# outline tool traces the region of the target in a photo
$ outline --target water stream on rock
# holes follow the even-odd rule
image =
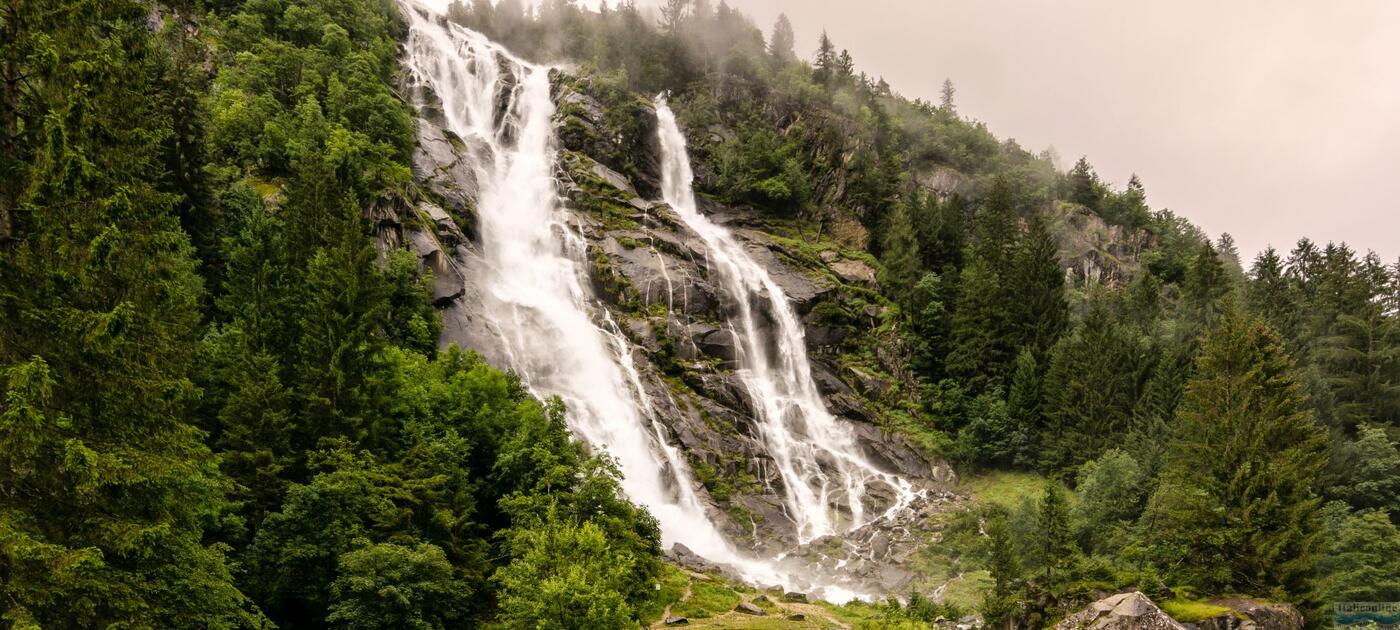
[[[767,451],[776,463],[784,485],[786,506],[796,525],[799,542],[804,544],[818,538],[847,531],[907,508],[917,495],[909,481],[878,469],[862,452],[851,427],[833,416],[827,409],[813,380],[805,345],[803,328],[780,287],[729,230],[700,213],[693,190],[693,176],[682,132],[664,98],[658,97],[656,105],[661,156],[663,198],[704,242],[708,266],[728,295],[730,332],[735,336],[741,378],[755,404],[759,430]],[[866,517],[864,501],[871,484],[884,484],[893,492],[894,501],[878,515]]]
[[[499,334],[497,351],[533,392],[543,397],[558,396],[566,404],[569,427],[596,448],[605,448],[621,468],[623,489],[634,500],[645,505],[659,521],[665,543],[680,542],[705,557],[720,561],[733,560],[734,550],[707,515],[685,461],[663,439],[664,432],[632,362],[630,345],[588,290],[584,240],[573,230],[556,191],[553,113],[548,67],[526,63],[474,31],[452,24],[425,8],[407,2],[404,8],[410,23],[406,62],[414,86],[427,89],[439,99],[446,127],[464,141],[479,190],[477,202],[483,265],[468,272],[478,275],[482,292],[481,311]]]
[[[441,124],[461,141],[475,189],[481,260],[466,270],[480,291],[478,310],[496,336],[487,353],[499,367],[515,371],[535,395],[562,399],[570,429],[596,449],[606,451],[619,464],[624,492],[658,518],[665,546],[680,542],[707,560],[729,566],[747,582],[806,590],[837,602],[857,595],[846,578],[814,576],[798,562],[760,559],[737,550],[711,518],[684,455],[673,445],[633,360],[633,348],[615,321],[589,289],[586,244],[559,195],[555,172],[557,157],[549,67],[523,61],[477,32],[446,21],[441,8],[423,0],[400,0],[409,26],[404,63],[420,109],[441,111]],[[780,466],[803,542],[840,530],[829,506],[839,491],[853,515],[845,529],[863,523],[860,498],[867,484],[877,481],[897,486],[898,503],[907,503],[908,485],[871,467],[858,453],[852,437],[823,408],[805,363],[801,332],[781,293],[751,260],[736,253],[731,238],[695,212],[683,144],[670,141],[667,196],[712,247],[711,261],[733,267],[734,291],[767,291],[768,311],[783,321],[775,355],[756,338],[761,332],[748,305],[740,319],[751,392],[762,404],[766,445]]]

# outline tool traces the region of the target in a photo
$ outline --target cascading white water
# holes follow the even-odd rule
[[[588,289],[585,244],[558,195],[554,173],[557,159],[548,67],[525,62],[478,33],[447,21],[431,0],[400,0],[410,27],[404,63],[423,107],[440,107],[446,128],[462,140],[475,181],[481,261],[467,270],[480,292],[479,311],[499,337],[490,349],[501,367],[513,370],[540,397],[558,396],[566,404],[569,427],[596,449],[603,449],[619,463],[624,491],[658,518],[666,546],[678,541],[709,560],[732,567],[749,582],[802,589],[838,603],[859,595],[858,586],[839,576],[810,575],[799,563],[760,559],[738,552],[709,518],[688,465],[677,447],[670,443],[632,357],[632,346]],[[878,479],[897,487],[900,506],[908,501],[908,484],[876,470],[858,455],[852,436],[824,410],[807,369],[800,328],[778,289],[723,231],[695,212],[683,142],[671,118],[667,174],[667,198],[711,245],[712,264],[724,257],[732,271],[735,295],[752,296],[760,286],[773,300],[766,308],[783,321],[775,357],[757,341],[760,333],[748,300],[739,321],[751,391],[763,407],[766,445],[780,466],[804,540],[837,530],[827,506],[838,482],[855,516],[848,525],[862,521],[860,497],[869,483]],[[779,419],[785,412],[798,414],[791,428]],[[838,472],[829,478],[819,462]],[[665,282],[672,280],[658,255]]]
[[[645,505],[660,523],[665,544],[680,542],[701,555],[719,562],[736,562],[735,551],[707,515],[684,459],[664,440],[664,432],[631,359],[631,347],[587,289],[584,241],[570,225],[556,190],[553,114],[548,68],[525,62],[475,32],[450,23],[431,10],[406,0],[403,7],[410,24],[405,64],[415,85],[438,97],[447,128],[464,140],[479,190],[477,201],[483,264],[472,270],[482,289],[481,312],[500,334],[498,353],[537,396],[558,396],[566,403],[569,427],[596,448],[603,448],[619,463],[624,490],[632,500]]]
[[[886,484],[894,493],[895,501],[875,519],[905,509],[917,495],[906,479],[877,469],[860,450],[851,427],[832,416],[825,406],[811,375],[802,328],[782,290],[730,232],[699,212],[692,186],[693,178],[684,137],[663,97],[656,103],[661,151],[663,198],[705,243],[708,266],[726,293],[730,307],[729,322],[738,349],[741,378],[754,401],[760,434],[784,481],[786,504],[796,525],[800,543],[867,524],[862,500],[872,483]],[[842,504],[850,511],[850,518],[842,523],[837,510]],[[771,330],[761,322],[764,316],[772,321]]]

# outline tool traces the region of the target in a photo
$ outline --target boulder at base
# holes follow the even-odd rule
[[[1199,630],[1302,630],[1305,622],[1303,615],[1297,608],[1291,605],[1244,599],[1226,599],[1207,602],[1212,605],[1220,606],[1230,609],[1230,613],[1203,620],[1197,624]]]
[[[1093,602],[1084,609],[1070,616],[1055,626],[1055,630],[1186,630],[1184,626],[1159,609],[1149,598],[1140,592],[1135,591],[1115,595]]]

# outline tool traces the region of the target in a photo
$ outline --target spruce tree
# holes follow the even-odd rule
[[[1299,348],[1299,296],[1294,285],[1287,276],[1283,261],[1274,248],[1268,247],[1257,256],[1251,269],[1246,296],[1246,302],[1250,313],[1262,319],[1281,334],[1291,349]]]
[[[1069,506],[1065,492],[1058,482],[1052,480],[1046,483],[1045,490],[1039,503],[1037,517],[1037,550],[1044,573],[1045,584],[1051,596],[1057,599],[1065,595],[1064,587],[1076,565],[1078,552],[1074,542],[1070,521]]]
[[[1065,298],[1065,274],[1059,263],[1057,244],[1037,214],[1029,220],[1026,233],[1021,239],[1015,253],[1009,286],[1013,303],[1017,307],[1013,315],[1019,327],[1018,344],[1033,351],[1037,360],[1041,360],[1067,327],[1069,318],[1069,306]]]
[[[820,85],[829,85],[834,77],[837,63],[837,58],[834,45],[824,29],[819,39],[819,45],[813,65],[813,80]]]
[[[1011,363],[1014,357],[1014,323],[1010,309],[1004,298],[1004,290],[1001,279],[988,261],[978,257],[964,268],[960,278],[958,300],[951,319],[951,343],[945,367],[949,375],[960,380],[969,394],[975,395],[1004,384],[1009,376]]]
[[[1015,428],[1012,438],[1011,451],[1016,465],[1030,467],[1038,463],[1039,440],[1046,428],[1042,408],[1043,398],[1040,368],[1033,352],[1029,349],[1024,349],[1017,355],[1007,401],[1007,411],[1010,421]]]
[[[919,246],[912,222],[910,210],[906,202],[895,203],[887,218],[882,235],[882,252],[881,259],[883,271],[880,281],[884,292],[906,308],[910,306],[914,288],[920,277],[920,265]]]
[[[1182,288],[1182,299],[1187,328],[1192,336],[1214,326],[1227,306],[1226,301],[1231,289],[1230,280],[1224,265],[1214,247],[1207,243],[1201,245],[1187,271],[1185,281]]]
[[[1143,369],[1145,349],[1142,342],[1116,321],[1104,297],[1092,301],[1081,327],[1062,338],[1052,351],[1044,380],[1044,411],[1048,426],[1041,438],[1041,462],[1046,471],[1072,468],[1097,455],[1119,440],[1131,427],[1132,411],[1138,395],[1139,376]]]
[[[1316,483],[1326,458],[1326,433],[1314,422],[1293,365],[1277,336],[1268,326],[1232,310],[1204,338],[1196,367],[1175,420],[1172,441],[1165,456],[1159,486],[1151,502],[1146,525],[1154,533],[1156,553],[1164,568],[1204,592],[1232,592],[1282,598],[1306,603],[1312,596],[1314,567],[1321,546]]]
[[[4,25],[25,29],[27,87],[14,115],[23,121],[23,134],[6,138],[29,163],[17,172],[7,163],[2,204],[14,203],[13,239],[0,254],[0,577],[0,615],[17,627],[108,627],[224,628],[259,624],[242,594],[234,588],[222,549],[205,544],[203,526],[218,517],[228,485],[189,418],[200,393],[191,381],[202,288],[188,239],[174,213],[179,197],[163,177],[164,147],[173,127],[160,103],[159,64],[163,50],[145,27],[149,8],[144,2],[105,0],[11,5],[30,19]]]
[[[795,41],[793,29],[788,17],[784,14],[780,14],[773,27],[768,46],[768,53],[778,64],[785,64],[795,59],[794,47]]]

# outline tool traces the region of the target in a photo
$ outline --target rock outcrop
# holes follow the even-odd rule
[[[1195,626],[1200,630],[1302,630],[1306,621],[1301,612],[1293,605],[1246,599],[1224,599],[1207,602],[1212,605],[1227,608],[1231,612],[1197,622]]]
[[[1092,603],[1079,612],[1072,615],[1054,626],[1055,630],[1186,630],[1186,627],[1172,618],[1155,605],[1147,596],[1140,592],[1135,591],[1111,596]]]

